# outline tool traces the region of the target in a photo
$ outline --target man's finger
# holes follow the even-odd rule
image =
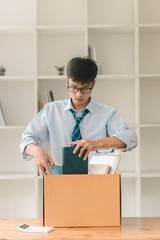
[[[51,175],[51,171],[47,163],[45,166],[44,166],[48,174]]]
[[[45,172],[45,170],[43,166],[39,166],[40,169],[43,175]]]
[[[81,141],[81,142],[78,143],[74,149],[73,153],[75,154],[79,149],[81,147],[85,144]]]
[[[79,141],[69,142],[68,141],[68,145],[74,145],[78,144],[81,140],[77,140]]]
[[[52,158],[49,158],[49,162],[51,166],[52,169],[54,169],[54,164],[55,166],[54,160],[53,162]]]
[[[83,160],[87,160],[88,156],[90,152],[90,150],[88,149],[85,155]]]
[[[83,146],[80,150],[79,157],[81,157],[86,149],[87,149],[87,146]]]

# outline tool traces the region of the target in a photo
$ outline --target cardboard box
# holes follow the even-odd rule
[[[66,227],[76,227],[99,226],[120,226],[121,212],[121,179],[119,174],[112,175],[44,175],[43,180],[43,220],[43,226]]]

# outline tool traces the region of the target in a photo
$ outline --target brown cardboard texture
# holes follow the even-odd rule
[[[119,174],[115,174],[113,175],[44,175],[43,182],[44,193],[43,196],[43,201],[44,206],[43,213],[43,222],[44,226],[65,227],[76,227],[99,226],[120,226],[121,210],[121,188],[120,190],[121,183]]]

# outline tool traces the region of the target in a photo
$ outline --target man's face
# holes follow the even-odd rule
[[[73,108],[74,106],[75,110],[79,110],[84,109],[87,105],[89,101],[90,95],[91,97],[91,92],[94,87],[95,83],[95,80],[94,83],[91,82],[83,84],[76,82],[72,81],[72,79],[70,78],[66,80],[69,88],[69,93],[72,100]],[[81,88],[81,90],[76,89],[78,88]]]

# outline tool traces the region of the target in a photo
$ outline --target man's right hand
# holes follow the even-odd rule
[[[45,168],[47,172],[50,176],[51,175],[51,171],[48,164],[50,164],[51,168],[54,169],[54,166],[55,164],[51,157],[41,148],[34,144],[31,144],[27,145],[25,149],[25,153],[26,153],[34,157],[36,166],[40,167],[42,174],[46,173],[45,172]]]
[[[51,175],[51,171],[48,164],[48,162],[53,170],[54,168],[54,166],[55,164],[51,157],[42,149],[40,147],[39,152],[38,150],[35,156],[34,155],[36,167],[37,165],[41,170],[42,174],[46,173],[45,172],[45,168],[47,172],[50,176]]]

